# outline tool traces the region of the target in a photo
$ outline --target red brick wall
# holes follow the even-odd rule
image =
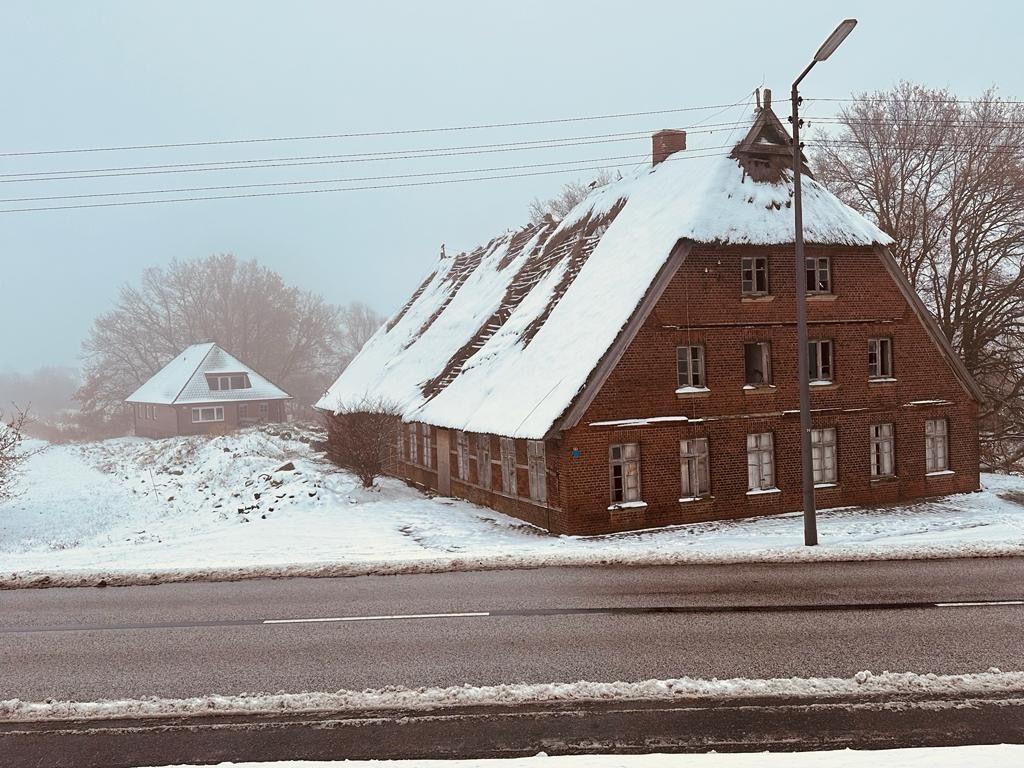
[[[799,406],[792,250],[701,246],[692,251],[577,427],[563,436],[563,506],[567,533],[597,533],[701,520],[732,518],[800,509],[799,416],[794,412]],[[978,488],[977,409],[873,250],[810,247],[807,256],[830,255],[833,295],[825,299],[811,298],[808,303],[809,337],[833,340],[835,388],[813,390],[814,427],[837,427],[838,488],[817,491],[818,507],[880,503]],[[635,441],[641,447],[641,487],[646,509],[609,511],[608,445]],[[713,500],[680,503],[679,439],[708,436]],[[761,431],[774,432],[777,494],[747,496],[746,434]],[[676,346],[704,344],[708,396],[681,398],[676,395]],[[897,480],[870,482],[868,425],[886,422],[895,424]],[[950,467],[956,474],[926,479],[924,469],[924,419],[949,418]],[[744,390],[744,341],[770,341],[774,390]],[[771,300],[742,300],[740,288],[740,256],[769,254]],[[876,336],[892,337],[895,383],[868,384],[867,338]],[[681,415],[693,420],[630,428],[591,426],[593,422]],[[916,400],[949,400],[951,405],[905,405]]]
[[[136,406],[139,415],[135,417],[135,434],[139,436],[160,438],[172,436],[217,433],[239,428],[238,402],[207,403],[172,406],[168,405],[153,405],[155,419],[146,419],[142,415],[145,411],[145,405]],[[267,402],[268,408],[267,422],[281,422],[285,420],[285,405],[283,400],[273,401],[247,401],[248,417],[258,419],[260,402]],[[191,409],[195,407],[219,406],[224,407],[224,421],[215,422],[191,423]]]

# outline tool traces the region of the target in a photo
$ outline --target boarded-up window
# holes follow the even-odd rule
[[[513,439],[502,437],[501,442],[502,488],[505,493],[512,495],[517,495],[515,446]]]
[[[527,441],[528,465],[528,470],[531,499],[541,503],[547,503],[547,473],[544,441]]]

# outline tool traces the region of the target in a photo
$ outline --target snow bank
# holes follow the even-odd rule
[[[799,514],[704,523],[590,538],[551,535],[514,518],[459,500],[426,496],[393,479],[383,478],[374,490],[363,489],[356,478],[330,464],[306,442],[318,435],[301,435],[291,427],[248,430],[223,436],[160,440],[118,439],[76,446],[51,446],[28,461],[20,497],[0,506],[0,587],[114,585],[295,576],[348,576],[557,566],[648,565],[885,560],[1024,555],[1024,477],[983,475],[984,491],[878,509],[845,508],[819,511],[820,547],[802,547],[802,520]]]
[[[808,752],[717,754],[579,755],[551,756],[541,753],[533,757],[497,759],[312,762],[296,762],[292,761],[268,763],[220,764],[221,768],[325,768],[402,768],[409,765],[418,768],[975,768],[982,765],[999,766],[1019,765],[1024,763],[1024,745],[979,745],[971,746],[860,751],[844,750]],[[189,768],[189,766],[174,766],[168,768]]]
[[[471,706],[514,706],[556,703],[611,701],[644,701],[811,697],[817,700],[886,695],[974,697],[1024,692],[1024,672],[1004,672],[994,669],[984,673],[947,675],[863,671],[850,678],[701,679],[688,677],[634,682],[587,682],[408,688],[400,686],[355,691],[222,695],[175,699],[149,698],[84,702],[64,701],[28,702],[17,699],[0,700],[0,721],[130,718],[158,716],[296,712],[419,711]]]

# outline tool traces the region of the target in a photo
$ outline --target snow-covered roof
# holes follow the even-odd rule
[[[250,367],[244,364],[212,342],[190,345],[135,391],[126,401],[130,403],[171,404],[203,403],[207,402],[291,399],[289,395]],[[247,374],[251,387],[240,389],[211,390],[206,374],[230,374]]]
[[[772,245],[794,242],[792,171],[788,167],[775,174],[776,181],[757,181],[738,158],[684,151],[591,193],[560,222],[531,225],[503,235],[470,253],[442,259],[409,301],[367,344],[317,404],[322,409],[335,412],[367,400],[384,400],[399,405],[406,420],[475,432],[540,439],[569,407],[635,311],[678,242]],[[858,246],[889,245],[891,238],[805,173],[803,180],[804,235],[807,243]],[[763,115],[754,121],[751,131],[765,124]]]

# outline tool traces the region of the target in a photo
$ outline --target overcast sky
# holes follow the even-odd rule
[[[1011,99],[1023,97],[1019,5],[1009,2],[757,2],[530,2],[254,2],[19,2],[4,0],[0,14],[0,62],[4,71],[0,152],[349,133],[531,120],[726,104],[742,101],[764,83],[782,100],[793,77],[841,17],[856,16],[861,23],[838,53],[805,81],[805,97],[842,97],[907,79],[973,96],[993,84]],[[583,172],[397,189],[22,213],[0,213],[0,370],[75,363],[91,319],[110,306],[121,283],[135,280],[148,265],[224,252],[259,260],[301,287],[317,290],[332,302],[365,301],[385,314],[393,312],[428,271],[442,242],[455,253],[525,221],[527,204]],[[713,124],[724,118],[709,110],[610,120],[443,133],[0,158],[0,174],[239,160],[287,158],[475,145]],[[313,180],[344,187],[337,179],[598,159],[630,168],[650,149],[647,138],[572,147],[434,158],[130,176],[90,180],[15,182],[0,175],[0,198],[14,198]],[[29,203],[0,202],[0,209],[135,199],[111,197]],[[834,111],[835,104],[807,103],[810,118]],[[165,196],[232,194],[211,190]]]

